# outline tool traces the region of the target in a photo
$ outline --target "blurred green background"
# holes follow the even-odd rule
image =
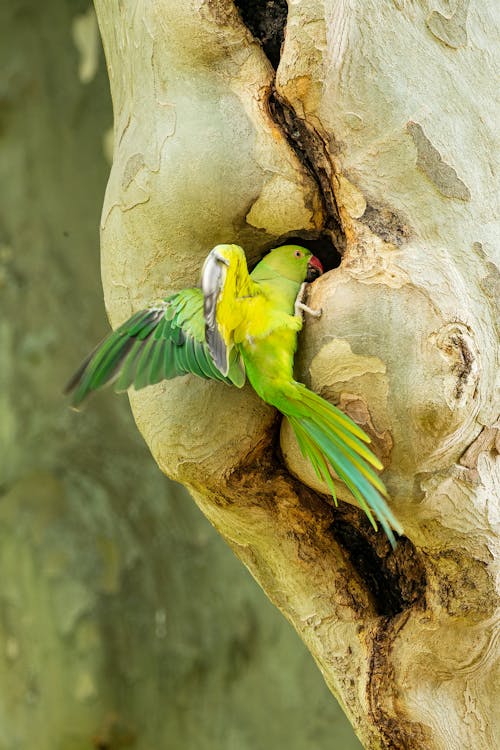
[[[77,362],[107,330],[99,276],[98,224],[109,164],[106,160],[112,117],[104,60],[98,48],[97,69],[89,42],[94,21],[88,2],[64,0],[2,0],[0,7],[0,750],[114,750],[127,747],[143,750],[238,750],[361,748],[301,642],[183,491],[160,474],[134,426],[126,397],[99,393],[79,415],[69,410],[60,390]],[[87,42],[87,57],[77,50],[83,32]]]

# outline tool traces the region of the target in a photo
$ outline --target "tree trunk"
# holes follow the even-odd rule
[[[106,331],[98,265],[98,220],[109,167],[103,148],[113,118],[94,14],[88,0],[10,0],[0,3],[0,471],[0,746],[1,750],[251,750],[276,747],[297,750],[331,748],[332,733],[342,749],[360,747],[301,643],[182,490],[160,474],[132,421],[126,398],[102,392],[81,414],[70,410],[61,390],[73,366]]]
[[[343,502],[335,509],[299,455],[286,424],[281,431],[281,453],[276,443],[278,416],[247,387],[242,391],[185,377],[131,395],[136,421],[161,469],[188,487],[202,509],[303,638],[366,748],[490,749],[499,745],[495,692],[498,685],[498,503],[500,495],[498,364],[500,274],[495,221],[494,151],[496,80],[493,55],[494,3],[457,2],[445,12],[411,2],[290,1],[286,19],[285,3],[241,3],[241,15],[230,0],[96,3],[111,82],[115,122],[114,160],[102,215],[103,276],[108,310],[115,325],[153,298],[196,282],[207,250],[219,242],[240,242],[252,261],[290,235],[317,244],[332,270],[313,285],[309,304],[323,309],[322,318],[306,324],[298,359],[299,376],[320,394],[339,404],[370,433],[386,468],[384,477],[405,532],[394,554],[382,535],[373,533],[360,510]],[[340,499],[351,501],[339,486]]]

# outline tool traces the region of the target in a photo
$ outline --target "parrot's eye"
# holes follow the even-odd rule
[[[298,250],[296,250],[295,253],[295,257],[298,257],[296,258],[302,257],[302,253]]]

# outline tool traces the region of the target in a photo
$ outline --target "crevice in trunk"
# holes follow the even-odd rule
[[[333,168],[324,141],[314,128],[297,115],[294,110],[274,88],[269,98],[269,108],[274,121],[279,125],[287,140],[303,164],[316,181],[322,201],[325,218],[324,229],[331,237],[336,252],[342,255],[345,248],[345,236],[342,228],[336,199],[333,188]]]
[[[322,203],[323,213],[325,217],[322,238],[329,237],[331,252],[323,257],[319,256],[327,268],[333,268],[340,264],[335,261],[345,248],[345,240],[333,187],[333,169],[326,144],[317,131],[303,119],[297,115],[293,108],[277,90],[273,84],[269,96],[269,111],[272,118],[282,131],[291,147],[317,184]],[[260,43],[275,71],[280,63],[281,49],[285,38],[288,9],[287,0],[235,0],[235,4],[245,25]]]

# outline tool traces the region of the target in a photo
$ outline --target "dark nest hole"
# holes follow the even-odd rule
[[[303,165],[317,184],[325,215],[323,236],[313,238],[306,236],[300,237],[300,243],[309,248],[322,261],[325,271],[340,266],[340,255],[346,244],[331,180],[331,166],[324,142],[319,134],[296,114],[292,106],[272,86],[269,92],[268,102],[269,114],[281,131]],[[287,0],[235,0],[235,4],[245,25],[259,43],[276,71],[279,65],[282,47],[285,37],[288,12]],[[330,238],[334,240],[335,246],[331,243]]]
[[[281,50],[284,38],[288,12],[287,0],[234,0],[243,21],[255,38],[259,40],[262,45],[263,49],[274,69],[277,69],[280,60]]]
[[[381,531],[375,532],[360,510],[342,503],[335,510],[335,520],[330,529],[330,533],[346,552],[352,565],[373,597],[377,613],[382,616],[393,617],[422,600],[425,594],[426,580],[424,567],[414,546],[407,537],[399,537],[396,548],[392,550],[389,541]]]

